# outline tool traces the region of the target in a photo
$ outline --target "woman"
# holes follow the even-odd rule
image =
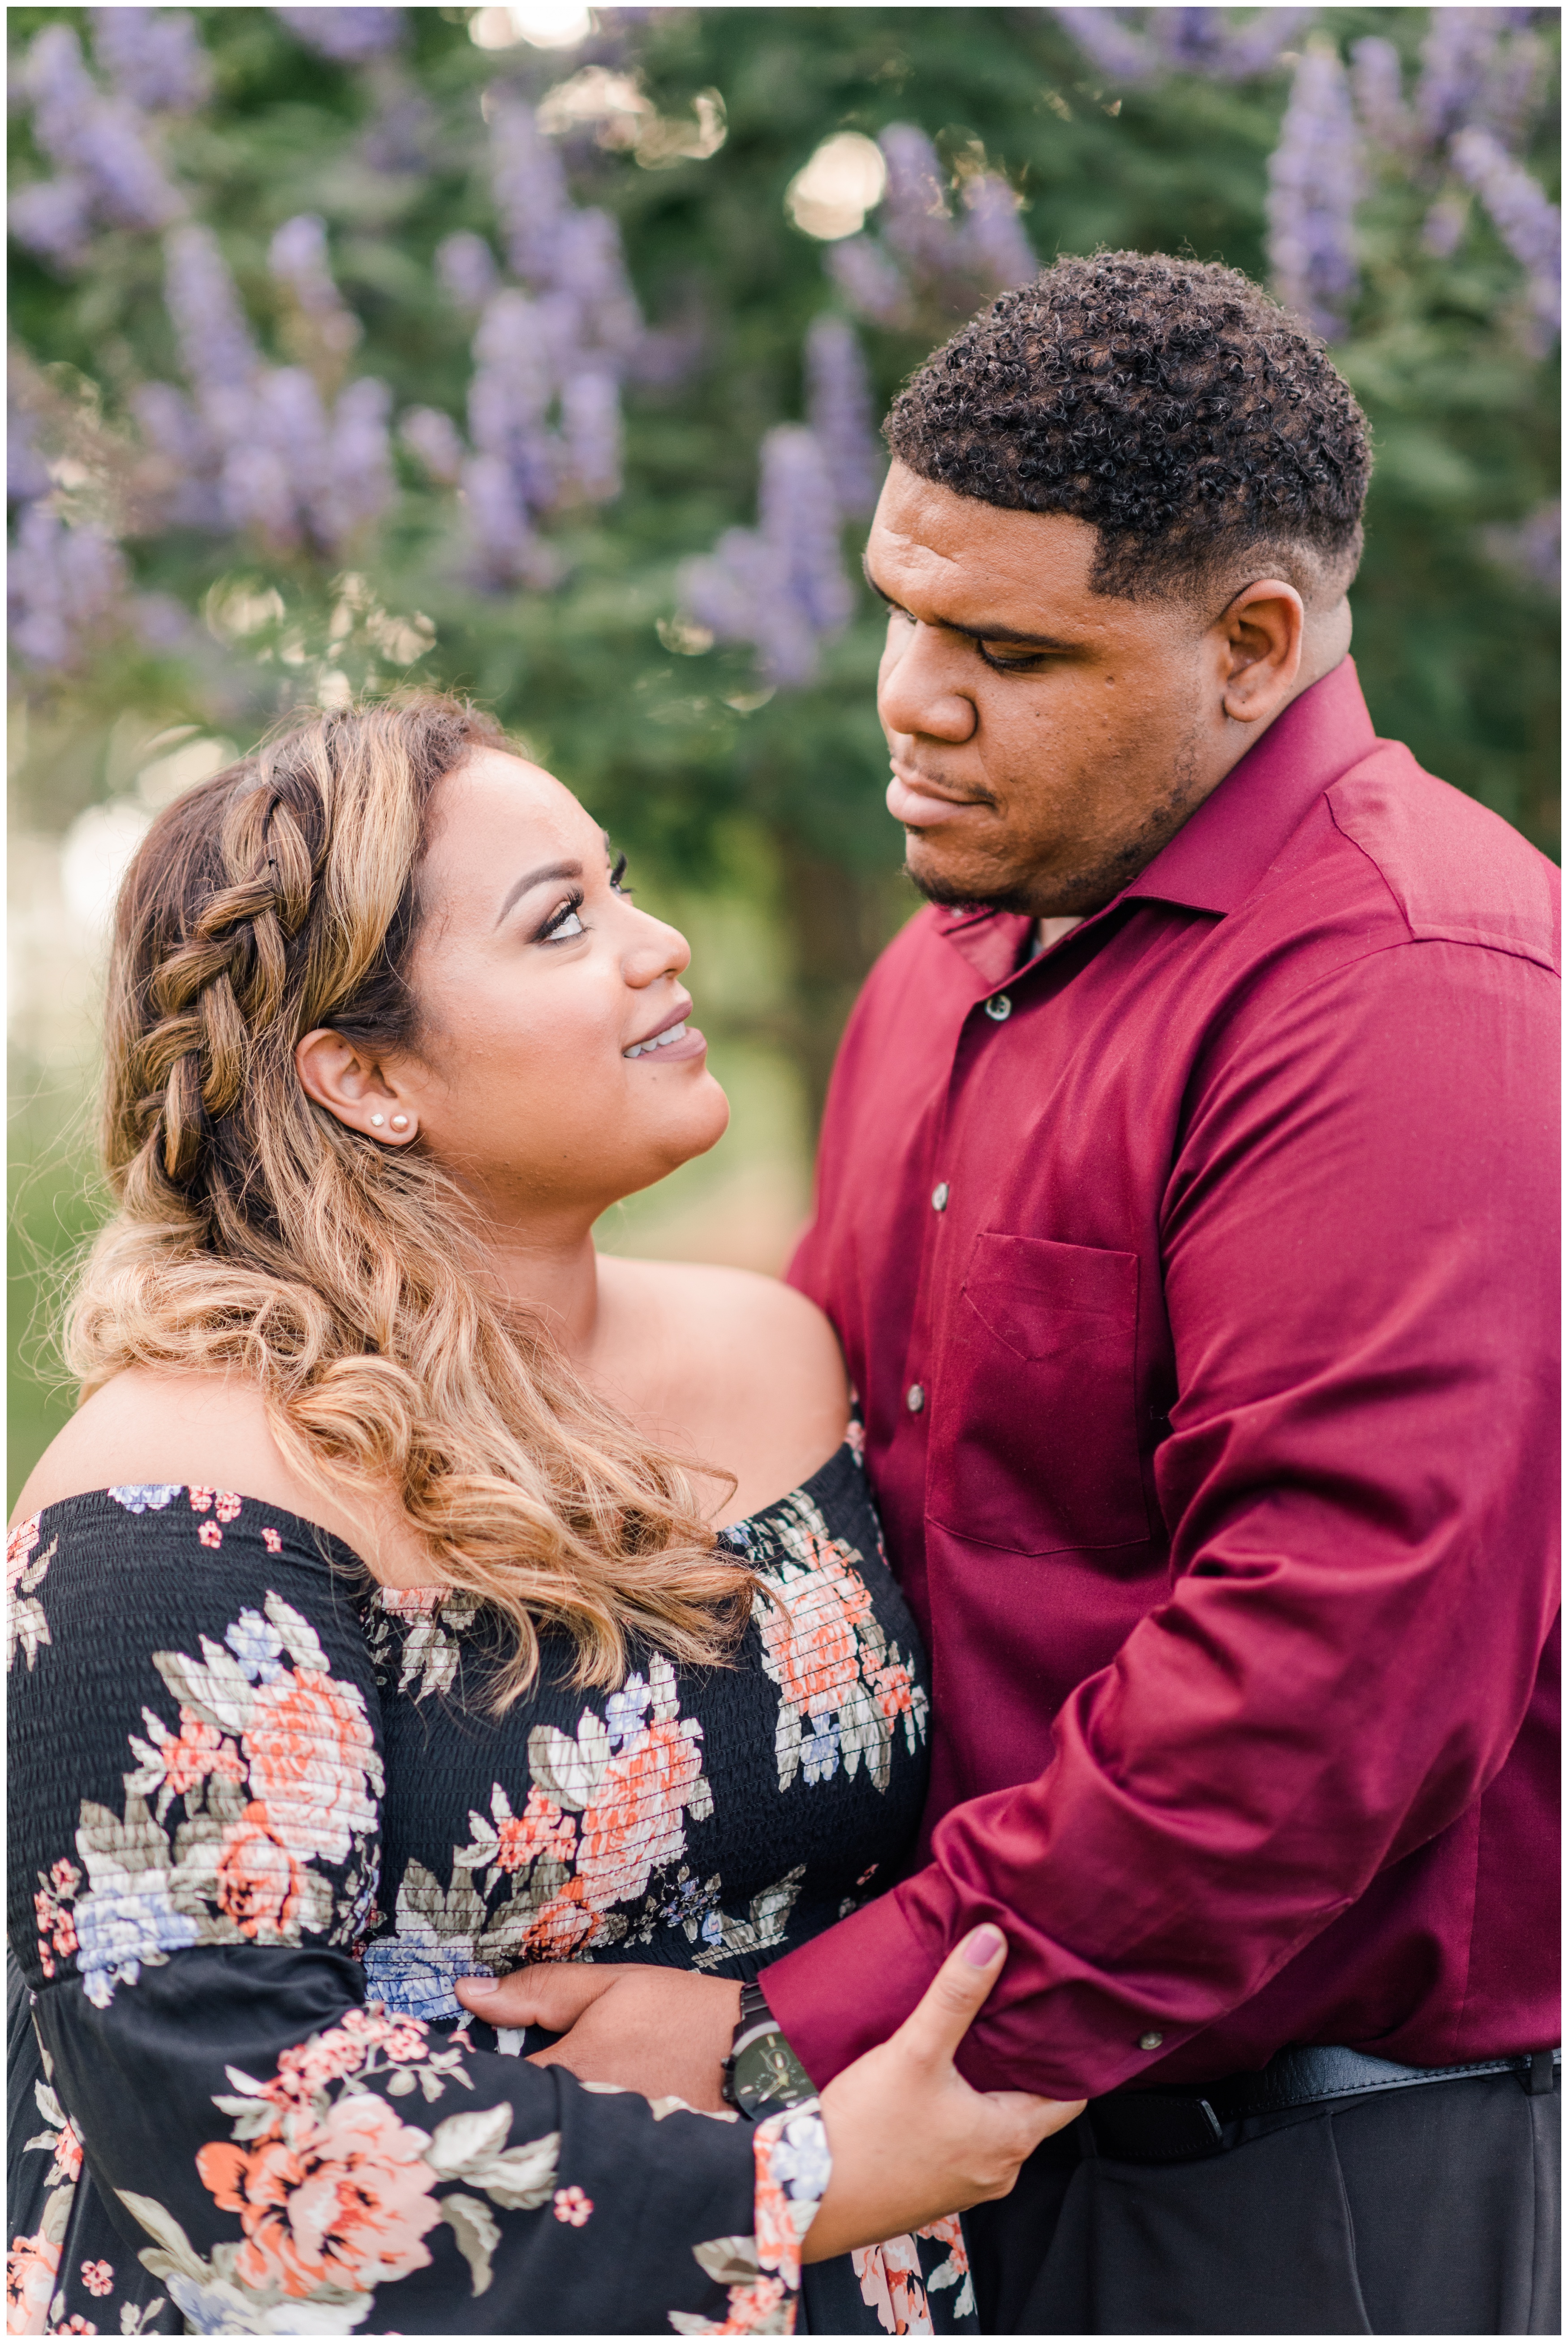
[[[861,1481],[842,1364],[825,1321],[785,1288],[724,1271],[596,1258],[590,1231],[604,1209],[715,1143],[728,1111],[687,1017],[684,941],[634,906],[584,809],[468,708],[428,697],[318,718],[182,798],[154,825],[121,893],[106,1040],[105,1153],[119,1206],[89,1262],[67,1334],[86,1400],[27,1484],[12,1542],[13,1944],[28,1944],[38,2132],[25,2143],[10,2297],[21,2331],[790,2331],[800,2266],[924,2225],[933,2232],[824,2279],[834,2331],[930,2315],[972,2326],[956,2209],[1007,2187],[1024,2153],[1075,2109],[969,2092],[950,2053],[1002,1963],[994,1929],[960,1947],[911,2025],[823,2093],[756,2124],[580,2083],[466,2016],[454,1983],[543,1958],[657,1959],[740,1981],[886,1881],[913,1837],[924,1785],[924,1666]]]

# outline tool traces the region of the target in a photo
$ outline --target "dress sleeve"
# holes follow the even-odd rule
[[[10,1555],[11,1923],[53,2091],[122,2246],[162,2285],[189,2330],[260,2333],[793,2331],[800,2244],[829,2177],[824,2128],[813,2105],[758,2127],[576,2081],[367,2003],[358,1955],[375,1912],[383,1780],[379,1706],[345,1550],[270,1507],[215,1490],[152,1486],[69,1500],[14,1531]]]

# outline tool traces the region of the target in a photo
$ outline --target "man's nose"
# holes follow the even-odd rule
[[[931,629],[916,624],[896,646],[889,645],[879,676],[878,714],[886,733],[931,737],[955,746],[971,738],[978,717],[973,702],[956,685],[950,650]]]

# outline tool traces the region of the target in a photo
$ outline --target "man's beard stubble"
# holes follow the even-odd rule
[[[966,883],[917,872],[905,858],[904,875],[918,893],[935,906],[956,909],[982,908],[1035,918],[1086,916],[1102,908],[1145,869],[1208,794],[1193,796],[1197,760],[1189,741],[1178,757],[1176,774],[1164,796],[1149,812],[1132,836],[1095,852],[1090,840],[1076,865],[1060,872],[1033,876],[1024,869],[998,869],[998,884]]]

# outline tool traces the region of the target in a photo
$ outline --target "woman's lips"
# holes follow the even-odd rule
[[[927,786],[914,786],[894,769],[886,792],[886,802],[890,815],[904,827],[924,829],[949,824],[977,810],[977,800],[934,794]]]
[[[638,1056],[634,1061],[638,1063],[664,1064],[685,1062],[704,1055],[707,1047],[705,1036],[688,1022],[680,1040],[654,1045],[645,1043],[640,1046]]]

